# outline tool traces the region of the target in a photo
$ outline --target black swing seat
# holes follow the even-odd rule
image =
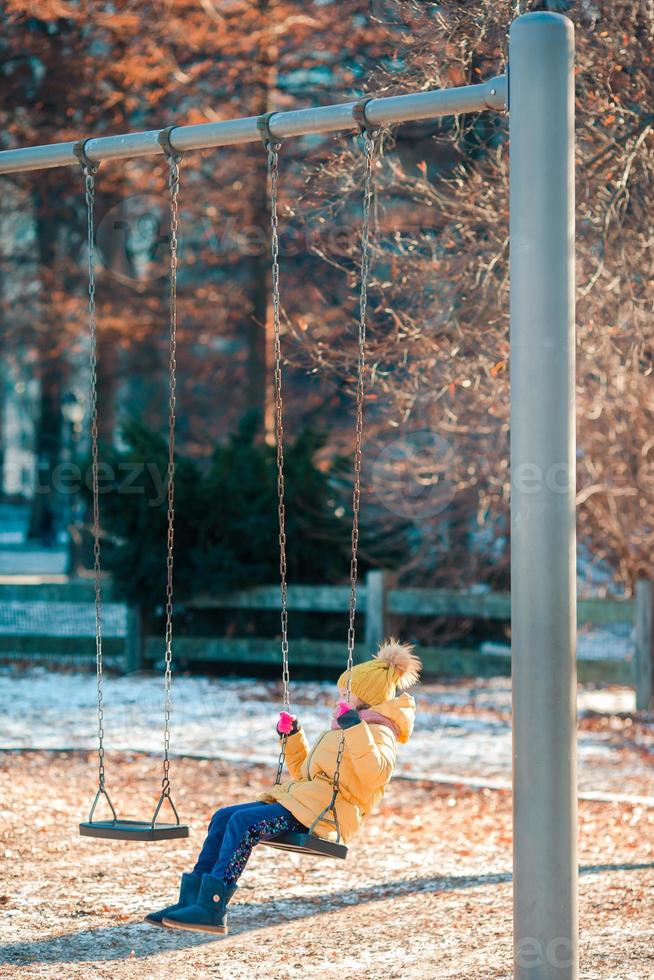
[[[110,820],[88,821],[79,823],[79,831],[81,836],[114,840],[137,841],[155,841],[185,838],[189,837],[189,826],[178,824],[157,823],[153,826],[151,821],[121,820]]]
[[[289,831],[268,840],[261,840],[261,844],[282,850],[322,857],[328,857],[345,860],[347,856],[347,845],[323,839],[309,833]]]

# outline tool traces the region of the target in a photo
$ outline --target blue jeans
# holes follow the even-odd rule
[[[252,802],[225,807],[215,813],[210,822],[207,835],[193,872],[196,876],[208,873],[223,880],[230,886],[234,886],[245,866],[255,845],[265,839],[269,839],[287,831],[307,830],[287,809],[277,803]]]

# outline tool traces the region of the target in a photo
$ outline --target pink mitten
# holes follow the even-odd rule
[[[340,701],[337,705],[334,713],[334,717],[338,718],[343,714],[350,710],[350,707],[346,701]]]
[[[296,725],[296,717],[285,711],[281,711],[280,714],[279,720],[277,724],[277,732],[281,735],[287,735],[291,733]]]

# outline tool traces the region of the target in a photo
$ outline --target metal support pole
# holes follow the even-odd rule
[[[574,144],[573,25],[568,19],[553,13],[533,13],[518,18],[511,26],[509,60],[510,153],[511,401],[511,495],[513,736],[514,876],[514,972],[519,980],[570,980],[578,976],[576,752],[575,372],[574,293]]]

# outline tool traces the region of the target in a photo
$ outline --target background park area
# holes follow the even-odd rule
[[[170,188],[163,156],[103,161],[95,178],[96,386],[91,388],[86,187],[78,166],[1,176],[0,217],[0,976],[46,978],[321,978],[503,980],[512,975],[511,655],[508,118],[503,111],[405,123],[380,135],[374,157],[355,659],[365,659],[389,633],[415,644],[423,663],[416,728],[378,813],[365,823],[344,863],[257,848],[230,910],[230,935],[224,940],[149,927],[141,917],[171,899],[216,807],[254,797],[273,782],[277,755],[275,721],[282,702],[274,346],[268,158],[260,142],[186,154],[180,164],[179,214],[171,772],[174,798],[192,836],[183,841],[117,844],[79,837],[97,786],[97,703],[91,429],[97,395],[106,776],[121,814],[147,820],[160,791],[164,720],[169,359]],[[8,1],[0,17],[0,149],[155,129],[479,83],[506,72],[508,25],[520,12],[550,10],[575,22],[577,632],[580,946],[582,980],[644,980],[654,974],[654,386],[652,218],[654,211],[654,17],[649,0],[508,0],[430,3],[383,0],[207,0],[81,5],[54,0]],[[347,655],[364,156],[355,130],[286,140],[279,154],[280,327],[284,382],[286,537],[292,708],[313,738],[326,726]],[[557,958],[557,949],[532,950],[533,968]]]

